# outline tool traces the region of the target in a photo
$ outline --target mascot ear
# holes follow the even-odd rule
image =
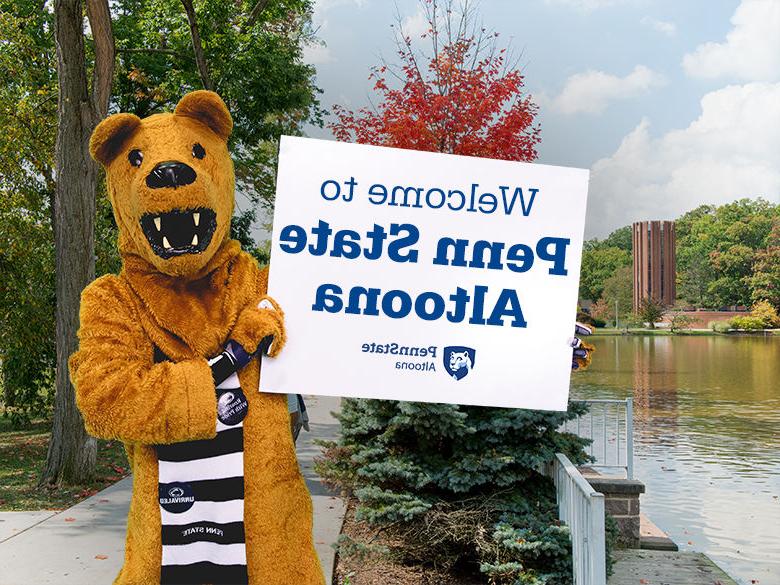
[[[126,142],[141,124],[140,118],[132,114],[120,113],[111,116],[101,121],[92,133],[89,146],[91,157],[106,168],[121,150]]]
[[[215,92],[204,90],[198,90],[186,94],[180,101],[175,109],[175,115],[187,116],[198,120],[207,126],[219,136],[222,140],[227,141],[232,131],[233,123],[231,116],[224,102]]]

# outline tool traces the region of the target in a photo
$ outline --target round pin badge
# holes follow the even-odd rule
[[[219,396],[217,402],[217,414],[220,421],[225,425],[232,426],[239,424],[246,416],[248,409],[248,401],[240,388],[223,391]]]
[[[189,484],[180,482],[173,482],[166,484],[159,484],[158,488],[159,492],[159,502],[162,508],[171,513],[181,513],[185,512],[191,508],[195,502],[195,498],[193,490]]]

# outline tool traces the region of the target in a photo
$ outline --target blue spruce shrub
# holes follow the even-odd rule
[[[568,412],[556,412],[358,399],[345,399],[339,417],[343,433],[337,442],[328,442],[317,469],[325,480],[351,494],[357,501],[355,517],[391,537],[393,557],[400,562],[425,565],[469,575],[490,584],[568,585],[571,581],[571,552],[568,528],[558,523],[554,485],[539,471],[560,451],[576,464],[586,463],[586,440],[558,430],[563,423],[587,411],[583,403],[571,403]]]

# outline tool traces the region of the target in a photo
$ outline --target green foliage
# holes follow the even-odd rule
[[[223,97],[236,123],[230,144],[234,160],[238,190],[247,198],[270,209],[273,204],[278,136],[282,134],[299,134],[303,123],[321,123],[321,116],[314,79],[315,69],[303,62],[303,47],[315,41],[311,21],[312,0],[270,0],[254,22],[249,22],[249,15],[257,0],[226,2],[222,0],[201,0],[195,3],[198,26],[213,88]],[[204,87],[194,59],[189,25],[180,0],[118,0],[113,11],[118,58],[112,110],[132,112],[142,117],[173,108],[185,92]]]
[[[350,399],[344,401],[339,418],[343,434],[338,442],[328,443],[324,458],[318,464],[318,471],[330,482],[352,493],[359,501],[355,516],[397,536],[403,544],[394,552],[410,562],[447,567],[458,561],[480,569],[494,583],[568,583],[570,578],[570,550],[567,529],[557,526],[553,484],[537,472],[560,451],[576,463],[586,462],[585,440],[557,430],[563,422],[585,411],[583,404],[574,402],[565,413],[434,404]]]
[[[719,333],[727,333],[731,330],[731,326],[728,321],[713,321],[709,323],[709,328],[713,331]]]
[[[671,314],[670,325],[670,329],[674,334],[682,330],[689,329],[695,321],[694,318],[679,311],[676,311]]]
[[[780,311],[780,216],[774,218],[772,229],[768,237],[767,248],[757,250],[754,258],[753,273],[748,279],[753,301],[767,300],[776,310]]]
[[[729,324],[733,329],[748,330],[758,330],[766,328],[764,322],[761,318],[750,315],[746,315],[744,316],[736,316],[729,320]]]
[[[21,424],[38,415],[47,415],[53,398],[55,288],[52,216],[55,187],[53,162],[57,117],[57,79],[52,12],[33,0],[0,0],[0,169],[0,347],[5,413]],[[302,47],[313,40],[310,0],[270,0],[254,22],[247,21],[255,1],[226,2],[203,0],[195,3],[211,80],[230,108],[236,123],[230,145],[235,159],[239,208],[233,221],[232,234],[262,263],[268,262],[267,248],[257,246],[250,232],[258,205],[272,207],[278,135],[299,133],[303,123],[320,121],[313,68],[302,62]],[[118,54],[110,111],[130,111],[142,116],[173,108],[185,91],[203,87],[194,60],[187,18],[179,0],[119,0],[110,4]],[[120,263],[116,242],[116,226],[107,197],[99,195],[95,231],[96,273],[118,272]],[[93,47],[87,36],[87,58],[91,59]]]
[[[780,206],[761,199],[743,199],[721,206],[702,206],[683,215],[676,223],[679,296],[687,302],[702,307],[718,307],[736,305],[749,305],[754,301],[768,298],[780,306],[780,299],[772,284],[780,281],[780,270],[776,261],[780,255],[780,227],[776,227],[780,221]],[[772,237],[773,229],[777,230],[776,240]]]
[[[645,297],[642,301],[636,314],[643,323],[648,323],[649,328],[655,328],[655,323],[659,321],[663,316],[665,311],[664,305],[659,301],[652,297]]]
[[[616,247],[603,247],[599,245],[593,245],[589,242],[584,248],[581,267],[580,290],[579,296],[583,299],[598,300],[602,295],[606,281],[614,275],[619,268],[630,266],[632,261],[630,252]]]
[[[599,301],[600,317],[614,323],[616,307],[617,306],[618,317],[620,321],[625,321],[632,311],[633,297],[633,271],[632,266],[627,265],[617,269],[612,275],[604,281],[602,296]]]
[[[52,222],[54,133],[56,124],[57,90],[52,32],[53,18],[49,11],[41,10],[39,2],[24,1],[12,2],[0,1],[0,126],[3,130],[0,140],[0,360],[2,367],[4,413],[18,426],[26,425],[34,414],[46,412],[54,397],[51,393],[55,360],[54,329],[54,263]]]
[[[751,310],[751,316],[761,320],[765,328],[771,328],[780,327],[780,316],[778,316],[778,312],[768,301],[764,300],[756,303]]]
[[[749,306],[753,302],[767,300],[780,311],[780,205],[760,199],[743,199],[722,206],[703,205],[681,216],[676,221],[677,292],[680,299],[695,306],[716,308],[735,305]],[[584,247],[580,285],[580,298],[596,300],[604,295],[607,280],[617,276],[618,269],[631,265],[631,227],[627,226],[617,230],[603,240],[593,239],[586,242]],[[610,292],[609,296],[626,293],[624,284],[623,293]]]

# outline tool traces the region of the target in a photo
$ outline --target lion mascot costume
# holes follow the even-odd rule
[[[324,577],[312,542],[312,502],[298,467],[289,421],[286,396],[258,392],[261,353],[273,357],[284,348],[285,334],[282,310],[267,294],[267,273],[228,236],[234,204],[234,170],[227,144],[233,121],[222,99],[211,91],[195,91],[184,96],[173,111],[143,118],[121,112],[100,122],[89,141],[92,155],[106,170],[108,191],[119,232],[119,248],[123,264],[120,274],[100,277],[83,290],[80,313],[79,348],[69,361],[78,404],[89,433],[96,437],[124,441],[133,475],[133,493],[128,519],[124,565],[114,583],[120,585],[197,584],[324,585]]]

